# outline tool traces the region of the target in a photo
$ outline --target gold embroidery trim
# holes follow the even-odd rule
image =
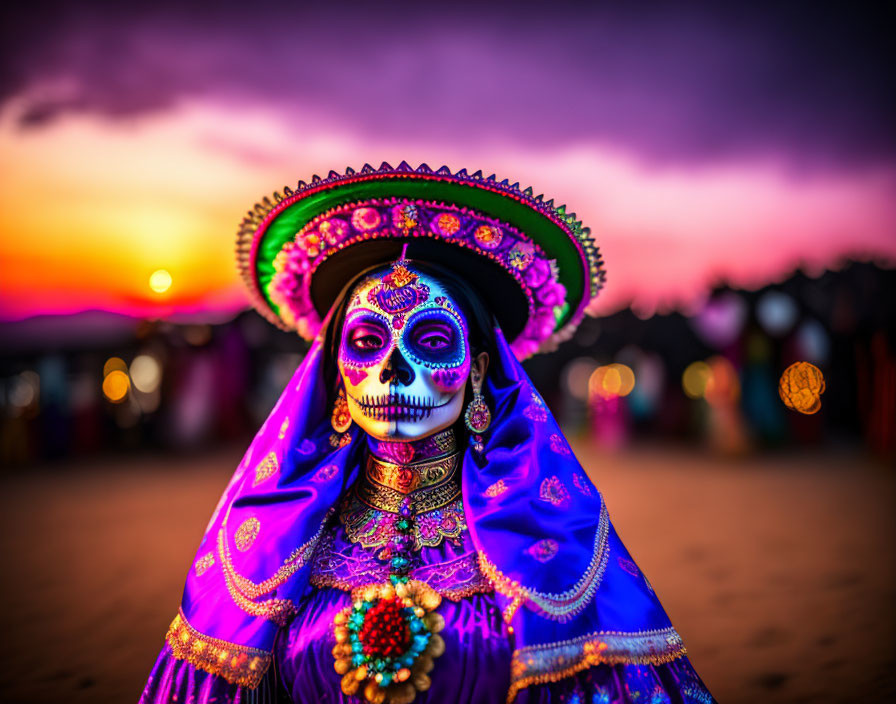
[[[227,588],[235,604],[249,615],[262,617],[284,626],[295,612],[295,605],[289,599],[270,599],[260,602],[254,601],[277,588],[308,562],[334,510],[330,509],[325,516],[316,534],[290,554],[274,575],[260,583],[256,583],[238,573],[233,563],[226,536],[227,516],[218,535],[218,551]]]
[[[601,664],[615,665],[619,664],[658,665],[667,663],[688,654],[681,638],[673,627],[663,629],[633,632],[601,631],[560,642],[528,646],[514,651],[511,663],[511,683],[506,702],[510,704],[519,691],[529,686],[562,680],[590,667]]]
[[[207,636],[194,629],[189,623],[181,609],[168,628],[166,640],[175,658],[187,662],[195,667],[211,674],[219,676],[231,683],[253,689],[258,686],[272,660],[272,656],[270,652],[237,644]]]
[[[511,599],[511,603],[504,612],[505,622],[509,623],[519,605],[524,603],[535,612],[549,619],[564,622],[581,612],[590,601],[600,584],[606,568],[609,552],[606,544],[609,530],[609,520],[605,505],[602,501],[599,521],[595,536],[592,558],[583,575],[575,585],[565,592],[555,594],[539,592],[522,586],[518,581],[508,578],[489,560],[484,551],[478,551],[481,571],[491,583],[497,592]]]

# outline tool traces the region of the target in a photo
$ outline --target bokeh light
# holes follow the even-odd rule
[[[104,363],[103,374],[104,378],[114,371],[118,371],[127,372],[127,366],[123,359],[116,357],[111,357]]]
[[[740,334],[747,317],[747,304],[741,296],[733,292],[725,292],[709,300],[691,321],[691,325],[705,342],[717,348],[725,347],[733,342]]]
[[[150,277],[149,282],[150,288],[157,293],[165,293],[170,289],[173,280],[171,274],[165,269],[160,269],[153,272]]]
[[[692,399],[705,399],[710,405],[719,406],[731,404],[740,398],[740,383],[737,371],[730,361],[721,356],[715,356],[706,361],[696,361],[687,366],[682,377],[682,387],[686,395]]]
[[[760,324],[767,333],[774,336],[780,336],[785,334],[793,327],[798,315],[798,310],[795,302],[790,296],[778,291],[768,291],[758,300],[756,313]]]
[[[26,409],[36,403],[39,397],[40,389],[40,379],[37,373],[30,371],[25,371],[14,377],[10,386],[8,398],[11,405],[15,408],[22,410]]]
[[[150,355],[143,354],[136,357],[130,365],[130,377],[133,384],[137,390],[146,394],[151,394],[157,389],[161,381],[161,366],[157,360]]]
[[[692,399],[698,399],[703,397],[711,372],[709,365],[703,361],[695,361],[686,368],[682,376],[682,387],[686,395]]]
[[[197,346],[202,346],[206,344],[211,340],[212,334],[211,325],[191,325],[184,329],[184,338],[190,345]]]
[[[572,397],[580,401],[584,401],[588,398],[589,390],[589,379],[596,368],[597,364],[595,360],[589,357],[581,357],[571,361],[564,369],[564,377],[567,390]]]
[[[710,372],[704,391],[704,397],[709,404],[715,406],[720,406],[732,404],[740,398],[740,383],[737,371],[729,360],[720,356],[716,356],[707,361]]]
[[[631,393],[635,386],[635,375],[631,368],[624,364],[614,363],[609,365],[602,366],[595,369],[589,380],[588,388],[592,397],[597,396],[605,400],[615,398],[624,397]]]
[[[102,386],[103,392],[106,398],[113,403],[120,403],[125,400],[129,390],[130,382],[128,375],[123,371],[115,369],[105,376]]]

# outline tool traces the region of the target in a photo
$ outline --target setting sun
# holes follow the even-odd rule
[[[157,293],[163,293],[169,290],[172,284],[172,278],[170,273],[164,269],[160,269],[153,272],[149,280],[150,288]]]

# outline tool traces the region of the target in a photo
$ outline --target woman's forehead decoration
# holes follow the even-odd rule
[[[392,323],[393,329],[399,330],[403,327],[407,311],[419,307],[428,301],[430,294],[430,287],[421,281],[419,275],[406,267],[407,262],[399,259],[392,267],[389,273],[383,276],[381,280],[367,291],[367,302],[387,315],[392,315]]]

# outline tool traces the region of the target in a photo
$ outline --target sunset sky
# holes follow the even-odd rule
[[[812,272],[841,265],[844,257],[875,258],[887,267],[896,265],[896,124],[892,96],[892,52],[883,18],[848,13],[848,7],[790,4],[786,10],[726,9],[695,5],[676,12],[603,7],[588,14],[564,4],[484,10],[473,5],[363,5],[310,12],[284,2],[247,12],[216,4],[207,10],[156,3],[147,11],[123,6],[33,11],[3,20],[0,111],[0,320],[99,309],[153,317],[181,313],[217,318],[247,305],[233,262],[233,237],[242,214],[259,197],[314,174],[388,161],[494,172],[566,203],[592,228],[606,261],[609,281],[596,310],[694,308],[718,280],[754,287],[786,276],[798,265]],[[165,293],[153,293],[148,280],[156,269],[168,269],[174,282]]]

